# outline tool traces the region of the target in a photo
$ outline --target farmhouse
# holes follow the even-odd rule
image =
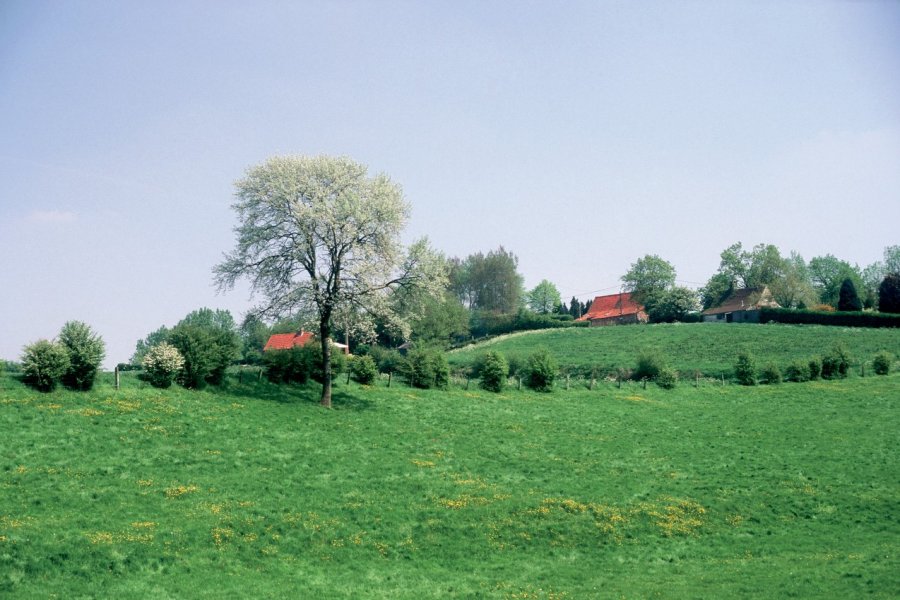
[[[313,333],[301,330],[299,333],[293,333],[275,334],[271,335],[264,347],[263,351],[292,349],[294,347],[302,347],[316,339]],[[332,340],[331,345],[336,348],[340,349],[345,354],[349,354],[349,348],[347,345],[338,343]]]
[[[599,326],[649,322],[649,318],[643,306],[632,299],[632,293],[620,293],[606,296],[599,296],[594,299],[587,313],[578,319],[578,321],[588,321],[591,326]]]
[[[778,304],[774,299],[767,286],[747,288],[734,290],[719,306],[705,310],[702,314],[704,322],[733,323],[759,323],[759,309],[764,307],[779,308]]]

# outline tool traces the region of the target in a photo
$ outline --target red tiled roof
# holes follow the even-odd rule
[[[295,347],[303,346],[313,338],[313,333],[301,331],[300,333],[296,333],[273,334],[269,339],[264,347],[264,351],[273,350],[281,350],[288,349]]]
[[[578,319],[580,321],[605,319],[631,315],[636,315],[644,312],[644,307],[632,300],[630,293],[620,293],[606,296],[599,296],[594,299],[587,313]]]

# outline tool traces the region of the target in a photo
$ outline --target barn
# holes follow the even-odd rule
[[[588,312],[577,320],[590,322],[590,326],[600,326],[639,323],[646,323],[649,319],[644,306],[633,300],[632,293],[621,293],[596,297],[591,304]]]

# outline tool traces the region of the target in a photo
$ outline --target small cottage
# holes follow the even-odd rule
[[[592,327],[597,326],[613,325],[637,323],[647,323],[649,318],[643,306],[633,300],[632,293],[622,293],[596,297],[591,304],[587,313],[576,321],[588,321]]]
[[[767,286],[760,287],[736,289],[718,306],[706,310],[702,312],[703,322],[726,323],[759,323],[759,309],[764,307],[779,308]]]
[[[294,347],[302,347],[316,339],[313,333],[300,330],[300,333],[293,333],[275,334],[271,335],[264,347],[264,352],[272,350],[283,350],[290,349]],[[331,343],[332,347],[339,349],[345,354],[349,354],[349,348],[347,345],[335,342],[332,339]]]

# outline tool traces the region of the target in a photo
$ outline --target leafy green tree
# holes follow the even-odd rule
[[[246,176],[236,184],[238,202],[233,205],[239,219],[236,247],[215,270],[219,290],[231,289],[239,278],[249,278],[253,294],[264,297],[255,314],[277,318],[302,312],[315,316],[323,359],[322,405],[330,408],[332,396],[332,355],[330,343],[335,318],[341,310],[376,316],[396,316],[393,322],[408,329],[397,311],[401,298],[420,292],[438,296],[446,287],[446,266],[442,258],[431,250],[426,240],[420,240],[405,251],[399,240],[410,210],[400,188],[385,175],[368,176],[366,167],[345,157],[290,157],[275,157],[248,170]]]
[[[683,287],[675,286],[646,300],[645,304],[650,320],[654,322],[672,322],[684,320],[685,316],[697,310],[699,305],[696,291]]]
[[[789,258],[785,259],[781,276],[768,284],[774,299],[782,308],[803,308],[814,305],[818,300],[818,296],[812,285],[808,268],[802,256],[793,251]]]
[[[241,361],[245,364],[261,364],[263,360],[263,350],[271,334],[270,329],[265,323],[256,316],[251,313],[246,315],[240,327],[239,332],[241,348],[240,355]]]
[[[883,253],[884,261],[884,269],[885,273],[895,273],[900,274],[900,245],[892,245],[885,248]]]
[[[469,256],[463,260],[456,258],[450,260],[450,288],[465,306],[473,310],[501,313],[513,313],[517,311],[523,299],[523,278],[518,272],[518,257],[501,246],[497,250],[491,251],[486,255],[480,252]]]
[[[445,292],[442,297],[430,297],[424,300],[421,307],[421,311],[411,322],[412,340],[418,343],[429,344],[435,343],[445,347],[458,340],[465,339],[469,336],[470,313],[452,293]]]
[[[100,366],[105,356],[105,345],[101,337],[97,334],[85,323],[78,321],[70,321],[65,323],[59,334],[59,342],[67,350],[70,365],[62,377],[63,384],[70,389],[84,391],[91,389],[95,380]]]
[[[700,291],[703,310],[718,306],[733,293],[735,283],[729,274],[720,272],[715,274],[709,279],[707,283]]]
[[[858,311],[862,310],[862,303],[859,298],[855,287],[851,278],[846,278],[842,283],[839,294],[838,310],[843,311]]]
[[[22,356],[22,366],[23,380],[26,384],[44,392],[52,391],[57,385],[60,379],[69,369],[69,358],[67,350],[62,344],[45,340],[40,340],[25,347]]]
[[[896,273],[891,273],[884,278],[879,287],[879,302],[878,307],[880,312],[887,313],[900,313],[900,274]]]
[[[143,340],[137,340],[135,351],[130,360],[130,363],[135,366],[141,366],[143,358],[150,348],[154,347],[163,342],[167,342],[170,330],[164,325],[147,335]]]
[[[674,286],[676,274],[674,267],[668,262],[656,255],[646,255],[632,264],[628,272],[621,277],[624,291],[631,292],[635,301],[642,303],[652,296],[659,294]]]
[[[824,304],[828,304],[836,307],[839,299],[840,287],[845,279],[850,278],[857,288],[862,287],[860,273],[848,263],[829,254],[823,257],[815,257],[809,261],[809,270],[812,281],[819,295],[819,300]]]
[[[885,265],[881,262],[876,262],[869,265],[861,271],[862,288],[859,291],[864,308],[870,309],[878,307],[878,293],[880,284],[886,274]]]
[[[554,284],[544,278],[540,283],[535,286],[527,295],[527,304],[532,311],[542,314],[549,314],[560,305],[561,301],[560,293]]]
[[[208,384],[219,385],[224,378],[225,370],[238,355],[237,334],[220,328],[182,322],[170,331],[169,343],[178,349],[185,361],[182,373],[182,383],[187,388],[203,388]]]

